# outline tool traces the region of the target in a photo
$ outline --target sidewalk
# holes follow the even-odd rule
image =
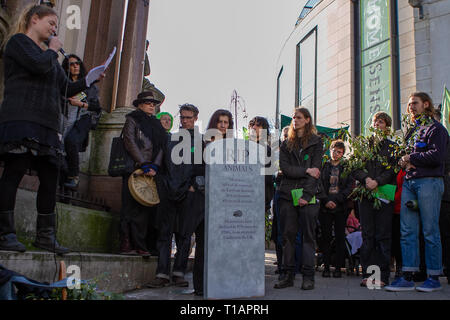
[[[440,278],[443,289],[440,291],[429,293],[415,292],[388,292],[384,290],[370,290],[359,285],[362,278],[355,276],[347,276],[344,274],[342,278],[322,278],[320,272],[316,272],[315,289],[310,291],[301,290],[301,276],[297,275],[294,286],[289,288],[281,289],[273,289],[274,284],[277,282],[278,276],[274,273],[277,266],[273,264],[276,260],[275,251],[266,251],[266,293],[264,297],[256,298],[251,300],[450,300],[450,285],[447,284],[447,278]],[[193,291],[192,284],[192,272],[186,276],[190,283],[190,288],[184,288],[170,287],[159,289],[144,289],[131,292],[125,294],[126,300],[203,300],[203,298],[188,293]]]

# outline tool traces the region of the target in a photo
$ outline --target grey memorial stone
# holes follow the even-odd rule
[[[206,174],[205,251],[204,295],[206,299],[226,299],[264,296],[265,280],[265,193],[263,167],[257,160],[262,158],[265,153],[265,148],[251,141],[228,139],[211,142],[205,150]]]

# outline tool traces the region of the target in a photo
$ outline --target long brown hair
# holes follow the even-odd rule
[[[30,4],[25,7],[19,16],[17,20],[11,29],[8,35],[4,40],[3,47],[7,43],[12,36],[19,33],[26,33],[30,25],[31,19],[35,14],[41,19],[47,16],[58,16],[56,12],[48,6],[44,5],[40,5]]]
[[[216,111],[215,111],[211,117],[207,129],[217,129],[217,127],[219,120],[220,116],[227,116],[229,121],[229,128],[227,129],[234,129],[234,126],[233,117],[230,111],[224,109],[220,109]]]
[[[310,119],[309,123],[305,124],[304,133],[302,137],[298,137],[297,132],[294,128],[294,118],[290,124],[287,141],[287,146],[290,151],[298,149],[301,144],[302,148],[307,147],[309,140],[312,136],[317,134],[317,130],[313,123],[312,117],[308,109],[303,107],[297,107],[294,111],[294,117],[299,111],[305,119]]]
[[[409,99],[413,97],[419,98],[424,104],[427,102],[428,102],[428,107],[425,107],[425,114],[431,118],[433,118],[434,114],[434,105],[432,99],[427,93],[423,92],[415,92],[410,94]],[[413,116],[409,107],[408,105],[407,109],[407,113],[411,114],[412,116],[412,120],[415,121],[415,117]]]

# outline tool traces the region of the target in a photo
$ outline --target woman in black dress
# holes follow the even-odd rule
[[[69,250],[59,245],[55,238],[55,227],[56,217],[55,210],[58,167],[62,157],[61,96],[71,97],[87,88],[86,79],[81,79],[75,82],[70,82],[58,62],[58,52],[62,44],[55,35],[59,18],[54,10],[46,6],[33,5],[25,8],[4,47],[5,84],[4,97],[0,110],[0,159],[3,163],[4,169],[0,182],[0,250],[24,252],[27,248],[17,240],[14,223],[14,212],[17,189],[23,177],[30,169],[38,175],[40,184],[37,196],[37,224],[36,241],[32,244],[36,247],[60,254],[68,253]]]

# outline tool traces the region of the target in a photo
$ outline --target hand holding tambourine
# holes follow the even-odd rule
[[[145,206],[151,207],[156,205],[160,203],[160,200],[157,189],[155,179],[152,177],[144,174],[143,170],[138,169],[131,175],[128,181],[128,186],[131,194],[136,201],[141,204]]]

